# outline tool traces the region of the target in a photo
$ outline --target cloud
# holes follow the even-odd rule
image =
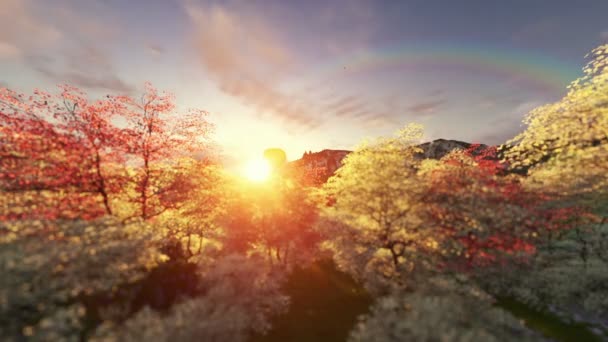
[[[491,122],[486,133],[481,134],[476,138],[474,142],[476,142],[491,145],[497,145],[502,144],[513,138],[520,133],[525,129],[521,121],[514,118],[500,118]]]
[[[0,57],[18,57],[22,55],[24,51],[52,45],[63,36],[60,31],[34,14],[31,8],[31,1],[27,0],[2,0],[0,3]]]
[[[134,88],[117,76],[110,60],[106,54],[100,49],[94,46],[86,45],[80,45],[71,50],[66,51],[59,59],[42,55],[27,57],[27,64],[44,76],[57,83],[64,83],[86,89],[105,90],[120,94],[130,94],[134,92]]]
[[[113,64],[107,53],[109,43],[118,31],[116,24],[107,25],[104,19],[90,13],[98,13],[97,9],[99,5],[96,1],[88,0],[80,1],[56,0],[51,7],[47,2],[32,0],[1,0],[0,5],[0,58],[19,59],[30,67],[56,83],[66,83],[83,88],[108,90],[123,93],[129,92],[133,89],[115,74]]]
[[[154,55],[160,55],[164,53],[165,51],[165,50],[162,46],[152,43],[148,43],[150,44],[146,44],[146,50],[150,53]]]
[[[351,105],[340,108],[333,113],[338,117],[354,117],[359,116],[362,114],[360,113],[365,113],[365,109],[358,103],[356,102],[352,104]]]
[[[56,0],[57,4],[49,8],[50,15],[54,19],[53,24],[66,36],[70,36],[68,38],[101,42],[105,42],[119,37],[122,29],[122,24],[116,16],[103,17],[99,16],[99,12],[107,12],[105,7],[107,6],[97,0]],[[108,26],[108,22],[113,23]]]
[[[14,58],[20,56],[22,52],[21,51],[18,47],[10,43],[0,41],[0,59],[7,59]]]
[[[478,142],[489,144],[501,144],[513,138],[524,130],[525,128],[522,122],[524,117],[532,110],[544,104],[542,101],[536,100],[527,100],[521,102],[513,109],[511,113],[497,118],[490,122],[488,126],[488,131],[478,137]]]
[[[293,96],[281,90],[279,81],[291,71],[295,63],[295,57],[287,46],[275,33],[281,31],[260,20],[263,16],[247,15],[224,7],[216,6],[200,7],[186,1],[185,8],[195,29],[194,38],[200,61],[212,78],[217,82],[220,89],[230,95],[240,99],[260,112],[270,114],[293,126],[311,129],[320,125],[321,119],[312,115],[311,105],[294,100]]]
[[[337,99],[330,103],[326,105],[324,109],[330,114],[340,118],[360,118],[370,114],[371,113],[360,97],[352,95],[348,95]]]
[[[377,113],[372,115],[368,115],[362,119],[362,123],[367,127],[379,128],[386,127],[392,127],[399,126],[403,124],[398,118],[392,116],[385,113]]]
[[[600,39],[603,41],[608,42],[608,29],[603,31],[600,34]]]
[[[327,105],[327,109],[332,112],[341,109],[341,108],[350,106],[353,104],[358,103],[357,97],[353,95],[343,96],[344,97],[337,99],[339,100],[335,100],[335,94],[334,97],[334,101],[331,103]]]
[[[129,94],[133,93],[135,89],[130,85],[126,83],[115,75],[92,75],[88,73],[76,70],[74,71],[54,72],[50,70],[39,68],[38,71],[50,78],[60,83],[65,83],[82,88],[102,90],[108,90],[114,93],[123,94]]]
[[[107,54],[95,45],[85,44],[80,44],[73,50],[66,51],[64,55],[67,64],[73,68],[80,69],[89,68],[109,71],[107,70],[112,68],[112,63]]]
[[[521,102],[517,105],[513,111],[513,116],[514,116],[520,119],[534,109],[543,105],[545,102],[537,100],[528,100],[530,101],[525,101]]]
[[[425,101],[413,104],[407,107],[408,111],[418,116],[426,115],[434,113],[436,109],[446,102],[445,100],[432,100],[430,101]]]

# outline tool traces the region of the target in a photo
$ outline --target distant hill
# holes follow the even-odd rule
[[[456,149],[466,150],[473,144],[469,143],[455,140],[437,139],[430,142],[428,142],[418,145],[423,151],[421,155],[422,159],[440,159],[452,151]],[[479,146],[475,151],[481,151],[489,146],[482,144],[478,144]]]
[[[341,165],[344,158],[353,151],[345,150],[336,150],[326,149],[318,152],[307,152],[303,154],[302,158],[291,162],[290,165],[297,168],[304,168],[309,171],[320,177],[323,181],[330,177]],[[423,151],[419,156],[423,159],[439,159],[456,149],[467,149],[473,144],[455,140],[437,139],[435,140],[418,145]],[[481,144],[478,150],[482,150],[489,146]]]

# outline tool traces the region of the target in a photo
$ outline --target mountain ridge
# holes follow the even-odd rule
[[[317,152],[305,152],[300,159],[289,162],[290,166],[305,168],[310,171],[323,178],[330,178],[341,165],[344,158],[353,151],[349,150],[342,150],[324,149]],[[416,145],[423,150],[420,154],[421,159],[439,159],[456,149],[460,149],[464,150],[469,148],[473,145],[480,145],[476,151],[490,147],[484,144],[475,144],[457,140],[443,139],[436,139],[434,140]]]

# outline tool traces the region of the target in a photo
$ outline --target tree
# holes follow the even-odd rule
[[[94,221],[36,221],[0,222],[0,270],[3,275],[0,280],[0,329],[4,337],[17,340],[23,339],[23,335],[35,335],[38,329],[44,329],[48,322],[65,319],[77,320],[67,333],[81,334],[86,313],[92,315],[86,307],[87,299],[99,294],[115,293],[120,286],[134,283],[142,278],[163,259],[157,248],[158,237],[153,230],[141,223],[122,224],[115,219],[107,218]]]
[[[200,286],[204,288],[204,294],[196,298],[189,299],[173,306],[168,313],[164,315],[146,308],[122,324],[117,324],[109,321],[100,326],[93,337],[94,341],[139,341],[143,340],[170,341],[174,340],[183,341],[199,340],[204,341],[246,341],[252,332],[265,333],[270,327],[270,318],[285,311],[289,302],[287,297],[281,293],[282,275],[269,267],[261,257],[247,257],[240,255],[230,255],[217,260],[213,260],[212,264],[202,264]]]
[[[67,86],[61,86],[59,95],[54,95],[36,90],[32,96],[25,96],[6,89],[0,89],[0,138],[2,142],[0,168],[0,180],[4,200],[14,202],[11,207],[27,210],[3,214],[4,218],[37,217],[87,217],[92,218],[104,214],[112,214],[109,197],[119,189],[118,173],[109,169],[122,161],[119,146],[124,143],[120,130],[111,121],[117,113],[111,101],[103,100],[89,102],[80,90]]]
[[[524,185],[522,176],[515,174],[505,174],[503,171],[506,166],[496,158],[496,148],[488,148],[480,153],[477,145],[472,145],[467,151],[455,150],[438,161],[425,160],[419,176],[428,183],[425,199],[425,221],[435,232],[437,246],[436,253],[440,260],[439,266],[470,272],[479,267],[508,265],[518,261],[525,262],[536,253],[536,245],[546,239],[574,228],[580,220],[573,220],[572,217],[582,217],[583,211],[579,208],[573,206],[556,208],[551,206],[547,196],[538,189],[527,189]]]
[[[184,181],[183,185],[189,188],[181,190],[189,195],[177,209],[162,214],[157,217],[158,224],[163,227],[163,234],[165,241],[168,245],[174,243],[179,250],[169,254],[176,257],[176,253],[187,259],[201,256],[205,251],[205,244],[220,240],[223,236],[221,219],[228,215],[227,204],[229,200],[228,180],[220,166],[211,161],[198,161],[188,158],[180,160],[172,166],[180,171],[179,177]]]
[[[131,178],[139,207],[137,216],[147,219],[158,215],[168,209],[178,207],[185,199],[188,179],[178,169],[178,165],[171,165],[171,160],[201,152],[205,146],[211,126],[205,119],[206,111],[194,110],[187,114],[176,113],[172,95],[158,93],[150,84],[146,84],[145,92],[139,102],[128,96],[111,96],[95,101],[89,101],[83,92],[74,87],[62,86],[58,96],[37,90],[29,97],[4,89],[0,90],[0,137],[1,141],[0,182],[3,191],[1,199],[6,205],[2,207],[19,211],[2,213],[5,218],[36,217],[94,218],[103,214],[112,215],[114,211],[111,204],[113,198],[122,198],[126,189],[125,178]]]
[[[558,101],[534,109],[525,117],[526,130],[507,143],[505,157],[511,167],[527,169],[528,176],[522,181],[525,189],[545,193],[547,205],[562,211],[564,220],[569,220],[572,228],[560,234],[555,234],[538,246],[538,254],[529,268],[522,270],[515,275],[504,275],[499,282],[490,282],[498,289],[522,301],[544,309],[550,307],[569,318],[573,316],[584,317],[587,322],[605,321],[608,314],[608,303],[605,286],[608,263],[608,255],[605,251],[608,244],[608,209],[606,205],[608,197],[608,99],[608,45],[602,45],[591,52],[592,59],[583,70],[585,75],[571,84],[567,95]],[[578,208],[577,212],[563,212],[564,208]]]
[[[567,96],[556,102],[542,106],[530,112],[524,121],[527,126],[526,130],[508,142],[509,148],[505,156],[513,167],[532,167],[529,171],[529,181],[557,194],[576,196],[588,195],[594,197],[591,201],[596,203],[605,201],[608,182],[608,99],[608,45],[602,45],[591,52],[593,59],[584,69],[585,76],[571,83]],[[602,196],[602,201],[596,196]]]
[[[379,299],[372,307],[369,314],[362,316],[352,332],[349,341],[505,341],[509,340],[526,341],[537,341],[543,337],[528,330],[522,322],[503,310],[492,305],[493,301],[491,297],[475,286],[464,286],[444,281],[437,281],[425,290],[412,293],[398,291]]]
[[[324,195],[328,202],[321,212],[324,219],[323,230],[336,257],[339,265],[348,269],[360,278],[371,271],[369,279],[386,278],[390,279],[404,269],[411,273],[425,263],[417,253],[429,240],[428,230],[423,229],[420,213],[423,208],[424,190],[416,175],[420,161],[415,157],[419,150],[416,146],[422,136],[422,127],[418,125],[409,125],[400,131],[396,137],[380,139],[376,142],[364,144],[346,157],[342,166],[323,188]]]
[[[188,113],[179,113],[175,111],[174,97],[166,93],[159,93],[151,84],[146,83],[144,93],[139,100],[126,96],[119,96],[114,99],[128,122],[126,133],[129,137],[129,152],[132,157],[132,161],[139,167],[134,178],[136,196],[134,200],[140,207],[137,216],[145,219],[149,219],[158,215],[168,209],[176,208],[179,203],[165,201],[169,198],[183,197],[187,188],[181,187],[171,179],[167,179],[169,161],[174,158],[200,153],[205,150],[208,134],[212,126],[205,119],[207,112],[200,110],[192,110]]]
[[[318,213],[316,199],[310,188],[306,187],[294,180],[288,175],[277,174],[273,179],[261,184],[254,184],[233,180],[234,189],[231,193],[227,211],[230,213],[223,221],[226,236],[224,242],[230,252],[254,252],[264,255],[270,263],[278,262],[283,265],[301,264],[313,260],[320,238],[319,234],[315,231],[314,226]]]

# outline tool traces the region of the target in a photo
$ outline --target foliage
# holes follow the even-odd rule
[[[472,154],[478,148],[474,145],[466,151],[455,151],[447,155],[439,161],[426,160],[419,175],[429,182],[425,198],[425,222],[435,230],[438,255],[440,255],[439,265],[443,268],[469,271],[490,266],[503,266],[515,263],[526,263],[536,251],[536,246],[550,235],[562,234],[585,221],[584,212],[580,208],[569,206],[553,207],[545,194],[535,189],[527,189],[524,185],[522,176],[515,174],[504,174],[504,164],[496,158],[495,148],[489,148],[479,154]],[[572,219],[580,216],[580,220]]]
[[[147,83],[142,97],[110,96],[93,101],[77,88],[63,86],[56,95],[37,90],[30,97],[5,89],[0,90],[0,332],[6,340],[180,340],[241,341],[266,334],[273,325],[307,312],[316,285],[306,281],[330,282],[344,301],[339,305],[361,309],[369,300],[363,286],[375,298],[369,314],[362,316],[349,337],[354,341],[413,340],[530,340],[539,338],[495,303],[494,295],[608,330],[608,230],[608,162],[608,45],[594,50],[584,77],[572,83],[565,98],[534,110],[526,117],[527,129],[498,150],[474,145],[467,150],[455,150],[439,160],[422,160],[418,146],[423,135],[420,125],[409,125],[391,137],[365,143],[344,159],[342,167],[320,188],[321,179],[285,166],[284,155],[275,150],[275,173],[267,183],[247,183],[223,171],[207,150],[210,128],[205,111],[179,112],[171,95],[160,92]],[[328,250],[340,269],[354,276],[356,283],[317,265]],[[297,307],[284,316],[289,302],[289,293]],[[339,324],[350,324],[352,317],[343,313]]]
[[[422,136],[422,127],[415,125],[410,125],[400,131],[396,137],[381,139],[373,143],[364,144],[346,157],[342,166],[323,188],[323,193],[328,202],[321,213],[326,220],[321,227],[328,240],[328,247],[332,250],[339,265],[355,275],[359,279],[366,278],[374,282],[379,281],[377,285],[367,284],[370,289],[377,286],[382,287],[383,279],[390,281],[402,268],[413,269],[424,260],[416,254],[421,245],[425,244],[428,238],[427,231],[423,229],[419,213],[423,208],[422,198],[424,189],[415,176],[420,162],[414,157],[418,150],[415,145]]]
[[[304,264],[313,260],[320,240],[319,234],[314,230],[314,223],[317,218],[317,200],[311,189],[278,173],[274,178],[267,182],[261,184],[251,183],[247,184],[240,181],[233,181],[232,186],[237,187],[231,189],[227,209],[231,214],[222,220],[226,234],[223,240],[228,250],[232,252],[236,251],[264,255],[270,263],[277,263],[290,267],[296,264]]]
[[[203,253],[210,244],[216,243],[226,234],[219,220],[227,215],[228,192],[226,189],[229,185],[229,181],[218,165],[203,161],[197,161],[190,159],[181,159],[168,172],[174,173],[173,178],[180,178],[189,189],[180,189],[182,199],[179,206],[160,215],[156,219],[157,224],[163,227],[162,234],[167,247],[174,242],[180,245],[178,249],[184,253],[181,257],[188,259],[201,257]],[[178,257],[174,253],[170,253],[174,257]]]
[[[324,259],[303,267],[297,267],[289,274],[283,287],[283,292],[290,297],[290,303],[289,310],[283,315],[275,316],[272,320],[272,329],[266,334],[257,334],[253,336],[252,341],[274,341],[278,342],[287,341],[297,342],[314,341],[322,342],[345,341],[358,316],[368,311],[372,299],[362,286],[346,273],[339,271],[331,260]]]
[[[84,217],[93,218],[111,212],[109,197],[120,185],[120,173],[108,174],[113,165],[120,161],[120,155],[116,149],[123,141],[120,131],[110,122],[115,113],[113,101],[101,101],[89,102],[81,91],[64,85],[56,96],[37,90],[29,97],[4,89],[0,89],[0,139],[1,143],[0,184],[3,211],[0,215],[4,219],[33,218],[43,218],[47,219]],[[95,195],[102,197],[103,207],[99,202]]]
[[[1,325],[5,336],[20,336],[22,332],[27,335],[37,333],[33,326],[37,323],[45,325],[45,319],[56,320],[68,313],[81,312],[78,303],[85,297],[102,292],[114,292],[120,284],[132,283],[144,277],[149,270],[162,260],[162,255],[155,249],[155,239],[151,230],[140,223],[123,225],[109,218],[96,221],[69,221],[63,222],[33,221],[24,221],[2,224],[2,240],[0,244],[0,270],[3,275],[0,280],[0,295]],[[70,308],[73,302],[76,306]]]
[[[608,237],[606,221],[607,212],[608,130],[608,45],[597,47],[591,54],[593,60],[584,68],[585,76],[571,84],[568,94],[560,100],[533,110],[525,120],[528,126],[526,130],[509,142],[510,146],[506,153],[506,158],[513,168],[524,166],[530,169],[523,185],[529,189],[539,189],[548,195],[552,206],[558,208],[574,205],[585,210],[569,214],[569,219],[574,223],[574,228],[561,234],[549,234],[532,265],[514,276],[504,277],[492,284],[523,302],[557,311],[569,317],[582,317],[589,322],[605,322],[607,316],[606,295],[607,255]]]
[[[194,340],[209,341],[245,341],[251,331],[264,332],[269,329],[269,316],[284,312],[288,303],[287,298],[280,293],[281,275],[268,268],[263,259],[233,255],[218,260],[209,268],[203,263],[201,285],[205,287],[205,294],[196,298],[187,300],[173,306],[168,314],[164,315],[146,308],[120,326],[116,326],[109,322],[99,328],[93,340],[104,341],[139,341],[144,340],[167,341],[190,341]]]
[[[600,258],[592,249],[587,250],[589,254],[585,256],[581,252],[585,251],[584,246],[577,237],[577,232],[571,232],[554,240],[550,247],[544,244],[530,264],[509,273],[502,272],[483,279],[482,283],[493,292],[516,299],[539,310],[556,312],[567,321],[574,320],[586,322],[604,330],[608,331],[605,323],[608,316],[608,290],[606,286],[608,279],[608,263]],[[591,241],[602,238],[592,230],[587,230],[583,233],[586,239]],[[606,226],[600,228],[606,230]]]
[[[2,209],[0,216],[3,220],[25,219],[90,218],[115,214],[115,206],[122,207],[122,200],[130,200],[137,206],[132,213],[120,213],[126,217],[139,216],[145,220],[158,215],[169,208],[177,207],[184,201],[189,187],[186,178],[171,161],[178,157],[190,156],[203,150],[211,126],[205,119],[205,111],[193,111],[188,114],[176,113],[173,96],[161,94],[148,83],[140,102],[128,96],[111,96],[91,102],[83,92],[74,87],[62,86],[57,96],[36,89],[30,97],[4,88],[0,89],[0,198]]]
[[[514,167],[522,166],[526,167],[533,166],[529,172],[529,182],[559,194],[579,196],[590,195],[596,203],[605,202],[608,167],[608,88],[608,45],[602,45],[591,52],[592,61],[584,68],[585,76],[573,82],[570,86],[568,94],[561,100],[535,109],[524,119],[528,129],[507,143],[514,146],[506,152],[506,157]]]
[[[495,156],[495,150],[491,148],[481,152],[476,144],[466,151],[454,151],[438,161],[427,160],[421,161],[416,156],[417,149],[413,144],[421,133],[419,126],[408,126],[395,138],[381,140],[374,145],[361,147],[346,158],[344,165],[323,189],[331,203],[322,211],[326,220],[322,226],[328,239],[328,244],[341,265],[360,277],[381,285],[380,279],[388,280],[388,286],[409,282],[410,288],[436,272],[477,272],[484,267],[516,262],[525,262],[535,251],[535,245],[545,231],[563,231],[571,228],[571,222],[566,217],[574,212],[569,207],[556,210],[546,206],[543,195],[523,188],[520,175],[503,175],[504,166]]]
[[[490,297],[478,289],[468,286],[463,286],[440,279],[434,279],[425,290],[414,293],[404,293],[399,291],[378,299],[368,315],[363,316],[351,334],[350,341],[503,341],[507,340],[530,341],[539,340],[538,336],[526,329],[522,323],[506,312],[493,306]]]
[[[203,150],[206,145],[206,138],[211,126],[205,119],[207,112],[200,110],[192,110],[187,113],[176,112],[173,95],[159,92],[147,82],[144,93],[139,101],[127,96],[120,96],[115,99],[121,113],[128,124],[123,133],[129,138],[127,144],[131,159],[141,167],[137,169],[134,179],[136,196],[133,200],[141,206],[137,215],[145,220],[158,215],[168,209],[178,206],[189,189],[186,178],[171,179],[167,181],[166,176],[168,170],[166,161],[178,157],[187,156]]]

